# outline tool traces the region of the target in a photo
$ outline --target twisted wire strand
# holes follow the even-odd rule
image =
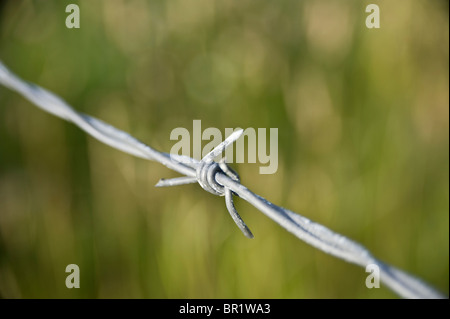
[[[0,60],[0,84],[12,90],[17,92],[40,108],[56,116],[71,122],[98,140],[110,146],[135,156],[146,159],[156,161],[184,175],[175,179],[160,180],[156,186],[174,186],[197,182],[206,190],[217,195],[225,195],[226,206],[237,225],[246,236],[252,238],[252,234],[240,217],[234,206],[232,196],[236,195],[242,198],[302,241],[326,253],[351,263],[364,267],[370,264],[375,264],[380,268],[380,280],[400,296],[406,298],[448,298],[421,280],[401,270],[387,264],[374,257],[366,248],[354,241],[304,217],[287,209],[278,206],[256,194],[240,183],[238,175],[224,163],[217,163],[212,160],[243,133],[235,132],[200,161],[188,157],[160,152],[141,142],[127,133],[91,116],[77,112],[58,96],[36,85],[22,80],[6,68]]]

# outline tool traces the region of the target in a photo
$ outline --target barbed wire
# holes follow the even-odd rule
[[[254,193],[241,183],[238,175],[223,160],[219,163],[214,162],[214,158],[219,155],[230,145],[242,135],[242,129],[233,133],[203,158],[199,161],[189,157],[166,153],[158,151],[145,144],[128,134],[98,119],[76,111],[63,100],[49,91],[34,84],[22,80],[13,73],[0,61],[0,84],[17,92],[43,110],[75,124],[84,131],[105,144],[135,156],[146,159],[156,161],[185,176],[166,180],[162,178],[156,186],[161,187],[174,186],[198,182],[203,189],[213,194],[225,197],[226,207],[236,224],[247,237],[252,238],[252,234],[235,209],[233,202],[233,195],[239,196],[284,228],[306,243],[326,253],[364,268],[373,263],[379,267],[381,281],[400,296],[406,298],[448,298],[421,280],[376,258],[364,247],[358,243],[302,216],[289,210],[276,205]]]

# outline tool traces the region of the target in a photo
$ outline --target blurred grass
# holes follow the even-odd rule
[[[279,127],[279,169],[275,175],[259,175],[259,164],[234,164],[244,184],[267,199],[321,223],[364,244],[379,258],[417,275],[447,294],[449,290],[449,184],[448,1],[377,1],[381,10],[381,29],[371,31],[364,26],[366,1],[193,1],[0,1],[0,58],[17,74],[58,94],[78,110],[100,118],[128,132],[161,151],[169,151],[174,142],[168,139],[173,127],[192,128],[192,119],[202,119],[202,128],[251,127]],[[137,159],[97,142],[75,127],[41,111],[21,97],[1,87],[0,92],[0,298],[146,297],[150,298],[395,298],[387,288],[367,290],[364,270],[321,253],[294,238],[246,203],[237,200],[238,209],[257,237],[251,241],[244,238],[229,217],[222,199],[209,195],[195,185],[166,189],[153,188],[159,178],[177,175],[158,164]],[[65,5],[78,2],[81,12],[81,29],[65,28]],[[74,262],[81,268],[81,289],[65,288],[65,267]]]

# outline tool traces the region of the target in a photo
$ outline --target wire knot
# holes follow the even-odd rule
[[[223,161],[219,163],[215,162],[207,162],[201,161],[197,167],[196,172],[196,177],[199,184],[203,189],[213,194],[220,196],[225,196],[225,190],[224,186],[218,183],[215,177],[217,173],[222,173],[226,175],[232,179],[239,182],[240,180],[238,174],[235,172]]]
[[[216,174],[221,173],[225,175],[234,181],[240,182],[239,175],[227,165],[225,161],[215,162],[214,158],[221,154],[228,146],[240,137],[244,130],[240,130],[233,133],[204,157],[201,161],[197,161],[190,158],[186,163],[191,169],[195,169],[195,176],[185,176],[169,179],[162,179],[157,183],[156,187],[174,186],[197,182],[203,189],[215,195],[221,196],[225,196],[226,206],[231,216],[237,225],[247,238],[253,238],[253,235],[236,210],[233,201],[233,195],[237,195],[233,191],[217,182],[216,178]],[[183,161],[187,159],[182,156],[175,155],[170,157],[175,161]]]
[[[221,172],[221,168],[219,167],[218,163],[214,162],[209,163],[201,161],[198,166],[196,170],[196,177],[198,182],[203,189],[215,195],[224,196],[225,192],[223,186],[216,181],[215,176],[217,172]]]

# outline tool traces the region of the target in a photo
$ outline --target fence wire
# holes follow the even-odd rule
[[[0,61],[0,84],[19,93],[40,108],[56,116],[73,123],[90,135],[109,146],[138,157],[158,162],[185,176],[167,180],[161,179],[156,186],[173,186],[198,182],[203,189],[216,195],[225,196],[226,206],[237,225],[247,237],[252,239],[253,235],[237,213],[233,203],[233,196],[238,195],[295,236],[314,247],[328,254],[365,268],[368,264],[376,264],[380,270],[380,280],[393,291],[403,298],[448,298],[421,280],[401,270],[387,264],[374,257],[366,248],[354,241],[304,217],[287,209],[278,206],[254,193],[241,183],[237,174],[223,162],[217,163],[212,160],[241,135],[242,131],[235,132],[200,161],[187,157],[160,152],[141,142],[127,133],[120,130],[98,119],[76,111],[63,100],[45,89],[21,79],[14,74]]]

